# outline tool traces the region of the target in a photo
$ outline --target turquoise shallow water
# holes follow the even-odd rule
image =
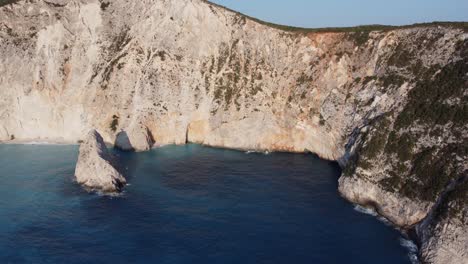
[[[120,197],[110,197],[87,193],[72,180],[78,150],[78,146],[0,145],[0,263],[257,263],[410,263],[407,250],[401,246],[401,235],[395,230],[371,216],[357,212],[352,205],[340,197],[337,190],[337,181],[340,171],[335,163],[324,161],[312,155],[275,153],[267,155],[209,148],[196,145],[163,147],[146,153],[117,153],[123,167],[127,170],[129,185]]]

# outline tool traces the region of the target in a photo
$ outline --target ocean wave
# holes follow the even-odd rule
[[[382,216],[378,216],[377,219],[383,223],[388,226],[394,226],[389,220]]]
[[[412,241],[408,239],[404,238],[400,238],[400,245],[407,249],[409,252],[409,257],[412,264],[418,264],[420,263],[418,257],[418,248],[416,244]]]
[[[170,146],[170,144],[162,144],[156,143],[150,148],[152,149],[156,149],[168,146]]]
[[[372,208],[364,207],[360,205],[355,205],[354,209],[359,212],[362,213],[373,216],[378,216],[377,212],[373,209]]]
[[[90,188],[86,186],[79,186],[82,188],[88,193],[93,195],[87,196],[90,197],[95,197],[93,198],[102,197],[107,197],[111,199],[116,198],[121,198],[125,196],[126,196],[126,191],[124,190],[120,192],[104,192],[100,190],[92,188]],[[75,178],[73,181],[73,182],[77,184],[78,184]],[[131,184],[125,184],[125,186],[129,186]]]
[[[45,141],[33,141],[29,142],[24,142],[20,144],[29,145],[62,145],[61,143]]]
[[[261,154],[268,155],[272,153],[269,151],[259,151],[249,150],[244,152],[246,153],[244,154],[253,154],[251,153]]]
[[[107,197],[111,199],[116,198],[121,198],[125,197],[126,193],[125,191],[119,192],[106,193],[101,191],[93,191],[100,197]]]
[[[407,249],[408,251],[408,255],[412,264],[419,264],[420,262],[418,258],[418,247],[413,241],[403,237],[401,237],[400,240],[400,245]],[[355,205],[354,209],[359,212],[365,214],[370,215],[375,217],[380,221],[389,226],[393,226],[391,222],[385,218],[381,216],[372,208],[365,207],[360,205]]]
[[[366,207],[359,205],[355,205],[354,209],[359,212],[365,214],[373,216],[377,218],[378,220],[386,225],[390,226],[394,226],[393,225],[389,220],[384,217],[379,215],[373,208]]]

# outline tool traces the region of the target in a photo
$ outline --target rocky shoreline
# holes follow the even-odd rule
[[[82,141],[90,129],[98,129],[105,142],[117,143],[122,149],[143,151],[155,144],[184,144],[190,142],[216,147],[291,152],[312,152],[325,159],[338,161],[343,168],[339,189],[343,196],[355,203],[370,205],[395,224],[406,229],[416,227],[422,245],[420,254],[424,263],[463,263],[467,261],[468,188],[462,179],[468,173],[468,93],[468,31],[465,23],[441,23],[392,28],[370,28],[307,30],[270,25],[200,0],[100,1],[38,0],[17,2],[0,7],[0,83],[0,141],[23,140],[34,138],[55,138],[70,142]]]

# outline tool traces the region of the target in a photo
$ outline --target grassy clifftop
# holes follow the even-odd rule
[[[0,7],[6,5],[19,1],[20,0],[0,0]]]

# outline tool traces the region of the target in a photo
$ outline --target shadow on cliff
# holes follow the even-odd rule
[[[138,160],[137,153],[130,151],[125,150],[117,146],[117,138],[114,147],[110,151],[113,155],[113,159],[112,163],[122,175],[126,178],[127,182],[130,182],[133,177],[138,166]],[[124,143],[128,143],[128,146],[132,146],[126,132],[123,131],[118,134],[122,140],[125,140]]]
[[[126,151],[134,151],[133,145],[132,145],[130,140],[126,131],[122,131],[117,134],[114,144],[114,147],[121,150]]]

